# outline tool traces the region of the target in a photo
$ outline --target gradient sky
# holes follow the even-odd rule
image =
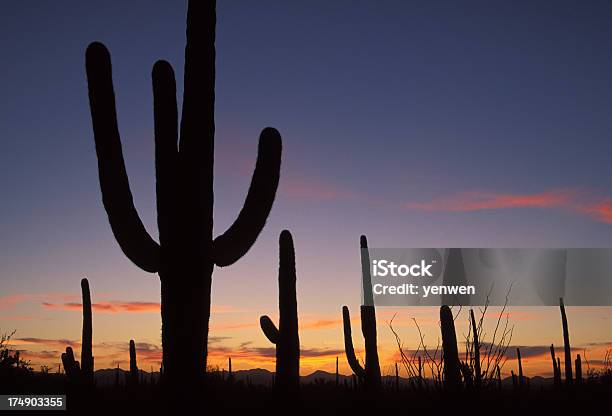
[[[217,32],[215,231],[222,232],[235,218],[245,197],[256,155],[257,138],[263,126],[275,126],[283,136],[284,148],[280,190],[267,225],[253,249],[237,264],[213,274],[212,363],[221,365],[229,354],[237,356],[236,367],[273,367],[269,344],[257,326],[259,314],[277,314],[277,236],[284,227],[292,230],[296,247],[300,317],[302,323],[303,371],[332,367],[334,356],[341,355],[340,306],[347,303],[356,318],[360,299],[358,237],[363,233],[377,247],[530,247],[612,247],[612,116],[612,26],[612,6],[609,2],[551,1],[529,2],[477,1],[332,1],[219,1]],[[133,266],[116,245],[101,204],[84,69],[84,52],[89,41],[102,40],[111,52],[123,149],[136,205],[151,234],[156,236],[151,71],[155,59],[168,59],[182,75],[186,3],[165,1],[109,1],[94,6],[80,1],[29,1],[6,5],[0,18],[0,133],[2,141],[0,187],[0,330],[12,330],[36,363],[57,363],[65,344],[80,339],[80,315],[70,303],[79,302],[79,279],[89,277],[94,301],[100,304],[94,318],[96,364],[101,367],[125,360],[128,339],[135,338],[157,363],[160,339],[159,280]],[[562,342],[557,309],[515,309],[515,345],[544,346]],[[575,343],[599,354],[612,342],[612,308],[570,308]],[[398,321],[408,347],[417,343],[410,317],[417,316],[435,345],[437,314],[434,309],[401,309]],[[397,312],[385,309],[379,319],[384,366],[393,362],[394,342],[383,322]],[[533,368],[544,373],[549,367],[534,359]]]

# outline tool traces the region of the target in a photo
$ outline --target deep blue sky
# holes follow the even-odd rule
[[[612,182],[612,81],[612,4],[605,1],[332,1],[219,1],[217,32],[217,85],[216,230],[221,232],[235,217],[246,193],[260,129],[271,124],[284,136],[284,155],[280,194],[264,233],[250,254],[215,280],[216,296],[227,303],[245,275],[267,276],[261,287],[268,301],[274,298],[277,235],[283,227],[293,230],[302,274],[305,303],[322,304],[334,311],[340,301],[358,303],[358,235],[366,232],[375,246],[611,246],[610,225],[566,210],[524,208],[455,213],[431,213],[405,209],[401,205],[469,191],[529,194],[569,188],[608,197]],[[84,68],[84,52],[89,41],[102,40],[111,51],[124,151],[136,204],[151,233],[156,236],[152,125],[151,68],[156,59],[168,59],[182,78],[186,4],[180,1],[30,1],[5,4],[0,19],[0,134],[1,140],[0,293],[76,290],[80,276],[87,273],[100,289],[110,292],[125,284],[126,296],[156,299],[159,288],[123,257],[110,232],[100,200]],[[332,279],[351,286],[349,292],[320,291],[319,280]]]

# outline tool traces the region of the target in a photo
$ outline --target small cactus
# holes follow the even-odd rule
[[[279,271],[278,275],[279,289],[279,328],[277,328],[268,316],[261,316],[260,325],[267,338],[276,345],[276,386],[283,390],[296,391],[299,387],[299,363],[300,355],[296,290],[296,280],[295,257],[293,240],[290,232],[284,229],[279,236]]]
[[[61,358],[64,369],[66,376],[71,383],[79,383],[81,380],[81,370],[79,361],[75,361],[73,350],[70,346],[66,347],[66,352],[61,354]]]
[[[364,305],[360,307],[362,332],[365,342],[365,367],[360,365],[355,355],[352,339],[352,334],[349,310],[347,306],[343,306],[342,310],[343,314],[344,338],[345,342],[345,350],[348,362],[355,375],[364,382],[367,390],[378,390],[382,382],[377,347],[377,334],[375,308],[373,298],[371,281],[370,264],[368,252],[368,245],[366,236],[362,235],[360,239],[362,274],[362,283],[364,299]]]
[[[551,344],[550,349],[551,357],[553,368],[553,378],[555,387],[559,387],[561,384],[561,374],[559,366],[558,368],[557,360],[555,356],[555,351],[554,346],[555,345]]]
[[[443,305],[440,309],[440,323],[441,327],[444,371],[444,387],[448,390],[454,391],[460,389],[461,385],[461,365],[459,360],[456,334],[454,324],[454,318],[451,310],[448,305]]]
[[[92,355],[92,312],[90,290],[87,278],[81,279],[83,319],[82,326],[81,355],[81,363],[75,360],[73,350],[69,345],[66,349],[66,352],[61,354],[61,358],[68,380],[73,384],[82,384],[86,386],[92,386],[94,382],[94,375],[93,371],[94,365],[94,359]]]
[[[135,344],[134,340],[130,340],[129,345],[130,367],[129,379],[129,383],[132,387],[138,385],[139,381],[139,370],[137,365],[137,361]]]
[[[575,377],[576,385],[578,385],[582,384],[582,373],[581,358],[580,354],[577,354],[577,356],[575,360]]]
[[[565,364],[565,368],[566,384],[571,386],[573,377],[572,374],[572,366],[571,348],[569,334],[568,323],[564,305],[563,298],[559,299],[560,304],[560,308],[562,321],[563,335],[564,342]]]
[[[339,360],[337,355],[336,357],[335,375],[335,384],[337,388],[339,385]]]
[[[478,326],[477,326],[473,309],[470,309],[470,316],[473,335],[474,364],[474,376],[475,386],[478,390],[481,386],[481,382],[482,376],[481,372],[480,351],[480,343],[478,333]]]
[[[234,377],[232,367],[232,358],[230,357],[228,357],[228,382],[230,382],[230,383],[234,381]]]

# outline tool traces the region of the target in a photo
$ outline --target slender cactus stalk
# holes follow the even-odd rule
[[[566,384],[571,386],[573,377],[572,374],[572,366],[571,348],[569,334],[568,323],[564,305],[563,298],[560,298],[560,308],[562,321],[563,333],[564,344],[565,362],[565,368]]]
[[[364,302],[360,309],[362,333],[365,341],[365,363],[364,368],[360,365],[355,355],[352,339],[352,335],[349,310],[347,306],[343,306],[342,310],[343,314],[344,337],[345,343],[345,350],[348,362],[355,375],[364,382],[366,389],[373,391],[380,389],[382,381],[377,346],[377,338],[376,317],[372,291],[369,254],[368,253],[368,245],[366,236],[362,235],[360,239],[360,245],[362,272],[362,282]]]
[[[83,278],[81,281],[83,317],[82,332],[81,359],[81,370],[83,382],[87,384],[93,384],[94,374],[94,358],[92,354],[92,310],[89,284],[87,278]]]
[[[129,379],[129,383],[132,387],[138,385],[139,381],[139,370],[137,364],[136,348],[134,340],[130,340],[129,345],[130,367]]]
[[[475,385],[476,389],[480,389],[481,385],[482,376],[481,372],[480,349],[480,344],[478,332],[478,327],[475,318],[473,309],[470,309],[470,316],[473,335],[474,364],[474,375]]]
[[[576,385],[578,385],[582,384],[582,373],[581,358],[580,354],[577,354],[577,356],[575,360],[575,377]]]
[[[336,356],[336,360],[335,375],[335,381],[336,389],[339,385],[339,360],[338,356]]]
[[[399,373],[398,364],[396,361],[395,366],[395,391],[398,392],[399,390]]]
[[[161,302],[164,379],[178,394],[199,389],[206,368],[213,268],[229,266],[244,256],[256,240],[264,226],[274,201],[279,179],[282,146],[280,134],[274,129],[266,128],[261,132],[255,169],[244,205],[234,223],[221,235],[213,239],[213,202],[215,62],[216,1],[190,0],[188,4],[182,115],[179,125],[174,71],[167,61],[157,61],[152,70],[153,86],[157,211],[159,242],[155,241],[146,230],[135,208],[125,167],[117,123],[110,54],[104,45],[98,42],[90,43],[86,53],[86,69],[102,199],[114,235],[121,249],[130,260],[146,272],[158,273],[161,281]]]
[[[232,367],[232,358],[230,357],[228,357],[228,382],[232,382],[234,381],[234,377]]]
[[[299,363],[300,355],[296,290],[296,279],[295,256],[293,240],[289,231],[283,230],[279,238],[279,271],[278,275],[279,289],[279,328],[277,328],[268,316],[261,316],[260,325],[267,338],[276,345],[276,387],[282,390],[296,392],[299,387]]]
[[[444,386],[447,390],[454,391],[461,389],[461,364],[459,360],[456,334],[454,324],[454,318],[451,310],[448,305],[443,305],[440,309],[440,323],[441,327],[444,370]]]
[[[550,349],[551,357],[553,368],[553,375],[554,383],[555,387],[559,387],[561,384],[561,374],[560,369],[557,364],[557,360],[555,356],[555,351],[554,346],[555,345],[551,344]]]

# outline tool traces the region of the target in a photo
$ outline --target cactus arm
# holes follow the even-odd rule
[[[157,272],[159,263],[159,246],[151,237],[146,230],[135,209],[123,158],[117,120],[111,70],[110,56],[105,46],[95,41],[87,47],[86,58],[86,65],[91,113],[98,160],[98,167],[103,203],[114,235],[122,250],[129,259],[142,269],[148,272]]]
[[[362,235],[360,238],[362,276],[363,304],[367,306],[373,306],[374,304],[372,288],[370,266],[370,261],[368,249],[368,244],[366,236]]]
[[[343,314],[344,337],[345,345],[345,350],[347,358],[348,363],[355,375],[361,378],[365,377],[365,370],[359,363],[355,355],[352,339],[352,333],[350,319],[350,314],[349,310],[347,306],[343,306],[342,310]]]
[[[268,316],[265,315],[260,317],[260,324],[261,328],[268,340],[274,344],[278,342],[280,335],[279,331],[275,325],[272,321]]]
[[[173,69],[167,61],[156,61],[152,73],[154,104],[155,158],[157,203],[157,215],[160,244],[164,248],[171,238],[174,227],[172,227],[172,219],[179,216],[175,207],[177,203],[177,183],[176,178],[178,167],[178,149],[177,145],[178,135],[178,119],[176,95],[176,84]]]
[[[220,267],[231,265],[244,255],[254,243],[265,224],[272,207],[279,181],[282,147],[281,137],[277,130],[270,128],[265,128],[260,136],[256,166],[245,202],[236,220],[225,233],[215,239],[213,245],[215,264]]]
[[[84,277],[81,281],[82,294],[83,310],[82,341],[81,350],[81,365],[84,378],[89,382],[93,382],[93,377],[94,365],[92,351],[92,315],[90,291],[88,280]]]

